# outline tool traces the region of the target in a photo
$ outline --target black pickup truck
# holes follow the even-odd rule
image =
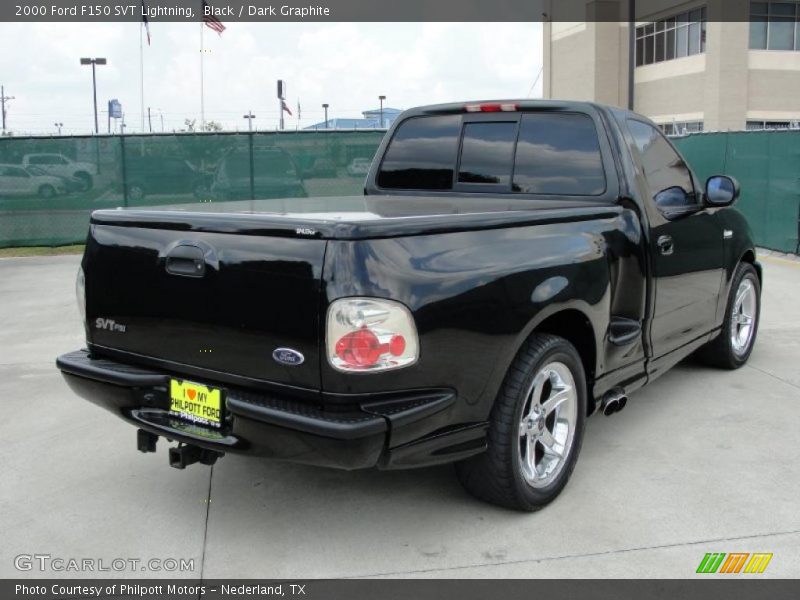
[[[224,453],[233,452],[339,468],[408,468],[454,461],[460,482],[478,498],[517,509],[536,510],[562,491],[577,460],[588,415],[621,411],[629,395],[696,350],[709,363],[731,369],[746,363],[755,342],[760,308],[761,271],[747,222],[732,206],[740,191],[729,176],[711,177],[703,187],[667,138],[646,117],[596,104],[524,100],[437,105],[406,111],[388,132],[371,167],[363,196],[270,200],[94,212],[78,282],[78,300],[85,317],[87,348],[58,357],[57,364],[73,391],[137,426],[138,450],[154,452],[158,436],[178,443],[169,449],[170,464],[180,468],[195,462],[211,464]]]

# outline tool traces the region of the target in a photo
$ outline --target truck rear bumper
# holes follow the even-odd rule
[[[348,411],[332,411],[266,393],[255,392],[209,381],[200,382],[221,387],[225,390],[226,419],[222,429],[201,427],[182,420],[169,412],[169,380],[181,376],[90,355],[89,351],[81,350],[60,356],[56,362],[70,388],[78,395],[112,412],[141,429],[166,438],[218,452],[232,452],[342,469],[356,469],[376,466],[391,467],[390,433],[409,433],[420,420],[446,418],[447,409],[455,403],[455,393],[445,389],[409,391],[401,395],[355,397]],[[423,460],[396,466],[420,466],[427,462]],[[422,449],[432,444],[427,439],[422,441]],[[402,448],[399,455],[408,454],[407,449]]]

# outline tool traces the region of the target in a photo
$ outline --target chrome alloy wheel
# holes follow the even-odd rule
[[[541,368],[534,378],[528,391],[519,426],[519,463],[524,478],[529,485],[535,488],[545,487],[555,479],[567,462],[568,455],[571,450],[577,419],[577,409],[578,401],[574,378],[569,368],[561,362],[552,362]]]
[[[747,353],[751,343],[755,329],[755,322],[758,305],[755,286],[749,278],[743,278],[737,290],[731,315],[731,327],[730,332],[732,349],[737,356],[741,356]]]

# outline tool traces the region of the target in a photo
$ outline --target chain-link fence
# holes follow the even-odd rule
[[[89,215],[94,209],[250,199],[287,198],[361,194],[366,173],[384,132],[372,131],[318,131],[211,134],[170,134],[37,138],[0,138],[0,247],[81,243],[86,237]]]
[[[202,134],[163,134],[119,136],[36,138],[0,138],[0,247],[78,243],[84,241],[91,210],[121,206],[144,206],[249,199],[288,198],[361,194],[365,176],[384,131],[320,131]],[[748,218],[759,246],[796,253],[800,223],[800,131],[768,131],[697,134],[673,139],[701,178],[723,173],[735,176],[742,185],[742,197],[737,206]]]
[[[800,229],[800,131],[754,131],[745,132],[703,133],[672,139],[700,178],[704,179],[714,174],[727,174],[736,177],[741,184],[742,194],[737,206],[745,215],[753,230],[757,245],[785,252],[798,252]]]

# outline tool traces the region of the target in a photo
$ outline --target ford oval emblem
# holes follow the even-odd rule
[[[288,348],[277,348],[272,352],[273,359],[280,364],[288,366],[299,366],[305,361],[303,354],[295,350]]]

